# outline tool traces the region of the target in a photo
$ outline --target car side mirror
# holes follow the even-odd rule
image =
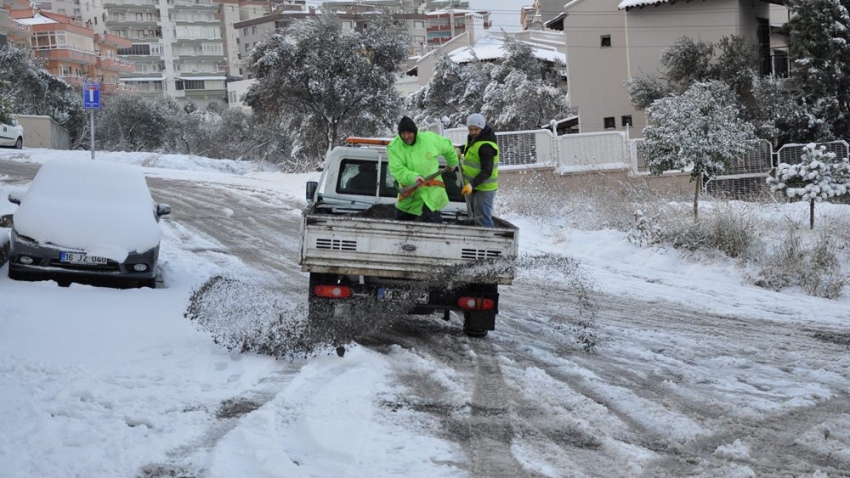
[[[312,202],[316,191],[318,187],[318,181],[308,181],[306,184],[306,198],[308,202]]]
[[[17,193],[13,192],[8,194],[8,201],[14,204],[19,205],[20,205],[21,201],[21,196]]]
[[[156,208],[157,216],[162,216],[170,214],[172,210],[171,206],[167,204],[157,204],[157,210]]]

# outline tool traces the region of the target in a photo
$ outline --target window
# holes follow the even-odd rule
[[[602,47],[610,47],[612,46],[611,39],[610,35],[603,35],[601,36],[600,45]]]
[[[61,76],[71,76],[72,72],[70,67],[68,66],[62,65],[61,68]]]
[[[252,28],[252,34],[256,35],[257,33],[257,28],[258,27],[254,26]]]
[[[622,126],[626,127],[626,126],[630,127],[633,126],[632,120],[632,116],[630,115],[623,115],[625,116],[621,116],[621,122]]]
[[[147,44],[135,44],[128,48],[118,48],[118,55],[137,55],[146,56],[151,54],[151,45]]]
[[[607,129],[612,129],[616,127],[615,118],[616,117],[605,117],[603,121],[604,121],[604,128]]]
[[[135,16],[136,21],[140,22],[143,21],[143,13],[136,13]]]
[[[340,171],[336,191],[340,193],[371,195],[375,194],[376,181],[378,178],[378,173],[375,162],[365,160],[343,159],[340,165]],[[385,197],[394,197],[398,195],[393,178],[388,173],[386,163],[382,163],[380,174],[380,196]]]

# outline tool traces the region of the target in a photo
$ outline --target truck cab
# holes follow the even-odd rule
[[[388,160],[384,144],[370,145],[363,146],[345,146],[334,148],[325,160],[320,181],[307,183],[306,198],[308,202],[339,209],[364,210],[375,204],[395,204],[400,189],[388,170]],[[463,186],[461,173],[458,171],[444,174],[442,178],[445,184],[450,203],[441,213],[450,217],[465,217],[469,213],[465,199],[461,192]],[[360,180],[369,173],[374,174],[373,180],[367,182]],[[440,157],[441,167],[445,166],[445,160]],[[385,143],[389,140],[379,140]]]

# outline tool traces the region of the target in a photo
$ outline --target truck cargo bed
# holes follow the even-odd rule
[[[440,224],[402,221],[367,216],[361,213],[345,214],[325,211],[319,212],[314,206],[303,215],[301,262],[302,270],[315,273],[374,276],[430,281],[471,281],[496,284],[511,284],[514,274],[514,262],[517,252],[518,229],[506,221],[496,218],[497,228],[487,228],[472,226],[453,219]]]

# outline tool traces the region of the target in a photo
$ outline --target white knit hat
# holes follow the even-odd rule
[[[467,126],[474,126],[479,128],[484,129],[486,125],[486,120],[481,114],[475,113],[469,116],[467,120]]]

